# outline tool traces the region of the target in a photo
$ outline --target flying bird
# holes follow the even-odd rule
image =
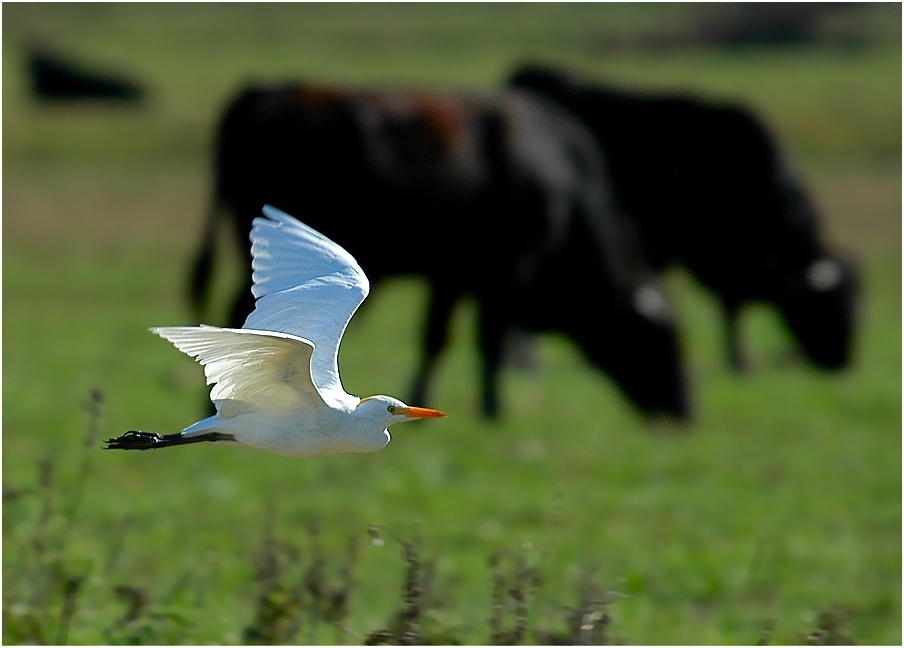
[[[397,399],[382,394],[361,399],[344,391],[338,369],[338,349],[347,324],[369,292],[369,281],[356,261],[344,248],[283,212],[269,205],[262,207],[266,218],[256,217],[251,231],[254,309],[240,329],[209,326],[189,327],[158,327],[149,329],[202,363],[217,413],[173,434],[164,435],[133,430],[106,441],[108,449],[145,450],[202,442],[213,442],[254,447],[292,457],[307,457],[380,451],[390,440],[389,425],[416,419],[447,416],[438,410],[409,406]]]

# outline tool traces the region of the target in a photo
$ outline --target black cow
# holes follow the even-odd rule
[[[510,77],[509,86],[536,91],[568,108],[589,126],[606,156],[615,193],[638,230],[653,265],[660,269],[674,263],[682,264],[719,297],[726,315],[729,353],[732,365],[741,371],[747,365],[738,334],[738,312],[746,302],[760,301],[775,305],[810,362],[823,369],[839,369],[849,365],[855,322],[858,281],[854,265],[830,252],[821,241],[817,220],[806,194],[764,126],[748,112],[738,107],[677,95],[646,95],[594,85],[553,69],[532,65],[523,67]]]
[[[192,294],[196,307],[201,309],[210,270],[216,226],[221,216],[230,216],[241,248],[245,250],[252,220],[265,202],[291,213],[349,249],[375,285],[388,276],[417,275],[428,281],[430,294],[422,361],[417,373],[412,402],[426,402],[428,379],[445,342],[452,308],[464,294],[476,298],[481,355],[483,410],[489,417],[498,414],[497,382],[504,332],[514,324],[562,331],[574,338],[594,364],[608,373],[642,411],[687,415],[687,394],[673,325],[636,243],[626,239],[603,181],[602,163],[591,135],[582,124],[552,102],[517,90],[494,97],[339,88],[308,84],[287,84],[244,89],[229,105],[219,126],[213,206],[193,275]],[[239,326],[252,307],[250,261],[232,313],[230,325]]]
[[[138,104],[145,98],[145,90],[133,80],[120,75],[96,70],[65,55],[40,47],[33,46],[27,50],[27,67],[33,94],[38,100],[54,102],[81,101],[106,101],[124,104]]]

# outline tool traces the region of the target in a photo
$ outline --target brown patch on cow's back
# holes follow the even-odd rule
[[[450,148],[463,129],[469,117],[469,109],[462,101],[454,97],[435,95],[426,95],[424,96],[416,97],[414,103],[423,116],[432,133],[444,148]]]
[[[320,110],[330,108],[339,103],[343,95],[343,91],[335,86],[312,84],[305,84],[298,87],[298,96],[301,103],[312,108]]]
[[[460,136],[470,118],[472,110],[461,98],[450,95],[436,94],[424,94],[391,90],[360,89],[356,90],[323,84],[304,84],[298,86],[297,95],[300,103],[309,108],[322,111],[333,109],[345,101],[371,103],[390,114],[402,114],[410,111],[422,118],[430,136],[445,150],[449,150]]]

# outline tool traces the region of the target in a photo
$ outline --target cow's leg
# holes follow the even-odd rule
[[[251,290],[252,284],[250,270],[250,266],[248,276],[243,282],[235,296],[232,307],[229,314],[227,326],[233,328],[241,328],[246,318],[254,310],[255,300]]]
[[[253,280],[253,258],[248,234],[252,231],[254,219],[260,216],[265,200],[249,195],[235,202],[230,214],[233,219],[233,226],[232,231],[239,255],[239,262],[241,269],[241,283],[236,293],[228,315],[227,327],[240,328],[249,314],[255,309],[255,299],[251,291]]]
[[[737,372],[742,373],[746,372],[749,368],[740,333],[740,308],[738,303],[724,303],[724,308],[726,327],[726,333],[727,349],[731,368]]]
[[[504,353],[505,329],[503,310],[483,299],[479,305],[479,318],[478,327],[479,345],[482,362],[482,374],[481,378],[482,396],[482,408],[485,416],[490,419],[498,419],[500,414],[500,404],[498,379]]]
[[[412,386],[410,402],[414,404],[427,404],[427,393],[430,379],[439,356],[447,342],[450,322],[453,308],[458,299],[458,292],[449,288],[432,284],[425,322],[421,360]]]

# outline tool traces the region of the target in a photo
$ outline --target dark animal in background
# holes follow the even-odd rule
[[[107,101],[126,104],[138,104],[145,98],[145,90],[136,82],[123,76],[98,71],[83,63],[77,62],[70,57],[47,49],[32,47],[27,52],[27,69],[34,97],[39,100],[56,102],[75,101]]]
[[[776,307],[808,359],[817,367],[833,370],[849,366],[855,327],[858,278],[853,264],[833,253],[823,244],[815,212],[801,184],[760,121],[740,107],[683,96],[633,93],[584,82],[569,74],[533,64],[520,69],[511,77],[509,86],[536,91],[569,109],[589,126],[606,157],[617,198],[638,231],[652,264],[660,270],[672,264],[682,264],[716,295],[724,308],[731,365],[742,370],[747,364],[738,333],[739,310],[748,302],[761,301]]]
[[[492,97],[329,87],[295,83],[245,89],[227,107],[218,131],[213,205],[193,274],[191,292],[196,309],[203,309],[218,221],[228,217],[243,250],[252,221],[266,202],[292,213],[353,253],[374,285],[389,276],[412,275],[424,278],[430,291],[421,360],[411,398],[425,401],[429,378],[446,341],[452,310],[462,296],[471,295],[477,302],[479,347],[482,359],[482,408],[490,418],[499,414],[498,381],[504,335],[514,324],[569,334],[593,363],[609,374],[641,411],[687,414],[686,388],[674,327],[638,246],[625,237],[604,182],[599,153],[586,127],[552,102],[516,90]],[[250,266],[233,308],[230,325],[239,326],[252,307]]]

